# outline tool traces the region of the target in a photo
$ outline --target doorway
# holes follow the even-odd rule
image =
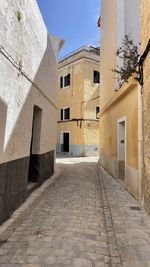
[[[126,153],[126,122],[125,118],[118,120],[118,178],[121,180],[125,181],[125,169]]]
[[[39,174],[40,169],[39,171],[38,157],[40,149],[40,143],[41,129],[42,111],[38,106],[34,106],[33,112],[32,129],[31,139],[30,148],[29,165],[28,178],[28,182],[32,183],[36,183],[38,182]]]
[[[62,143],[62,147],[61,152],[64,152],[69,153],[69,149],[70,137],[70,133],[68,132],[62,132],[61,134],[61,138],[62,142],[60,143]]]

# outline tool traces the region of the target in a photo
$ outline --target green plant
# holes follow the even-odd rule
[[[19,11],[17,11],[16,14],[18,21],[18,23],[21,19],[21,12]]]
[[[111,70],[117,74],[116,76],[117,82],[119,89],[123,84],[124,82],[128,82],[129,77],[133,74],[131,73],[137,72],[136,70],[138,62],[139,56],[138,50],[138,46],[134,44],[134,43],[133,39],[131,35],[125,35],[125,37],[122,42],[122,44],[119,48],[116,53],[117,58],[118,57],[120,64],[119,63],[116,67],[116,69]]]

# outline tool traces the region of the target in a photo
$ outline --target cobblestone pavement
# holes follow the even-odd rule
[[[101,174],[103,178],[106,194],[107,192],[107,198],[109,205],[114,230],[117,241],[117,248],[118,246],[120,256],[123,262],[121,266],[130,267],[150,267],[150,219],[144,210],[140,206],[136,200],[118,183],[105,171],[103,170]]]
[[[98,165],[95,158],[59,158],[58,163],[62,169],[62,173],[47,190],[43,197],[29,215],[10,237],[5,244],[0,247],[0,266],[5,267],[65,267],[138,267],[146,267],[150,266],[150,220],[146,214],[139,206],[135,200],[122,187],[103,170]]]

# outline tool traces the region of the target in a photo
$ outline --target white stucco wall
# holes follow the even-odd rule
[[[40,148],[36,153],[44,153],[55,149],[56,139],[56,131],[57,111],[56,104],[57,98],[56,94],[57,80],[57,68],[56,51],[59,46],[58,44],[59,39],[51,41],[39,10],[36,0],[26,0],[22,1],[14,0],[0,0],[0,50],[9,58],[7,58],[0,52],[0,139],[0,163],[5,162],[19,158],[28,156],[30,152],[31,133],[32,129],[33,109],[34,105],[39,106],[42,110],[42,122],[40,144]],[[12,62],[15,62],[15,66],[22,65],[22,69],[33,82],[37,85],[38,89],[13,66]],[[20,21],[18,21],[17,12],[21,17]]]
[[[139,48],[140,38],[140,0],[116,0],[116,50],[123,45],[122,44],[122,43],[125,37],[125,35],[129,35],[133,39],[135,46],[136,44]],[[117,57],[116,58],[116,65],[121,66],[125,65],[124,64],[124,61],[121,59]],[[116,88],[117,86],[117,80],[116,82]],[[134,9],[134,13],[133,11]]]
[[[126,0],[124,1],[125,3],[125,34],[131,34],[133,37],[135,44],[139,45],[140,31],[140,0]]]
[[[116,3],[116,31],[117,35],[116,33],[117,41],[116,39],[117,43],[117,47],[120,47],[125,34],[125,0],[117,0]]]
[[[116,21],[117,43],[117,47],[119,47],[120,46],[125,35],[130,35],[133,37],[135,44],[139,45],[140,27],[140,0],[116,0]],[[134,9],[134,13],[133,11]]]

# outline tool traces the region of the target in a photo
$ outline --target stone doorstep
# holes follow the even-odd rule
[[[15,230],[18,226],[28,214],[30,214],[31,209],[35,206],[37,205],[37,204],[40,200],[42,196],[48,187],[51,186],[55,179],[58,178],[61,173],[61,168],[57,166],[55,168],[54,174],[48,179],[37,189],[31,193],[31,194],[19,208],[15,210],[11,217],[3,223],[0,226],[0,246],[7,241],[7,240],[10,236]]]

